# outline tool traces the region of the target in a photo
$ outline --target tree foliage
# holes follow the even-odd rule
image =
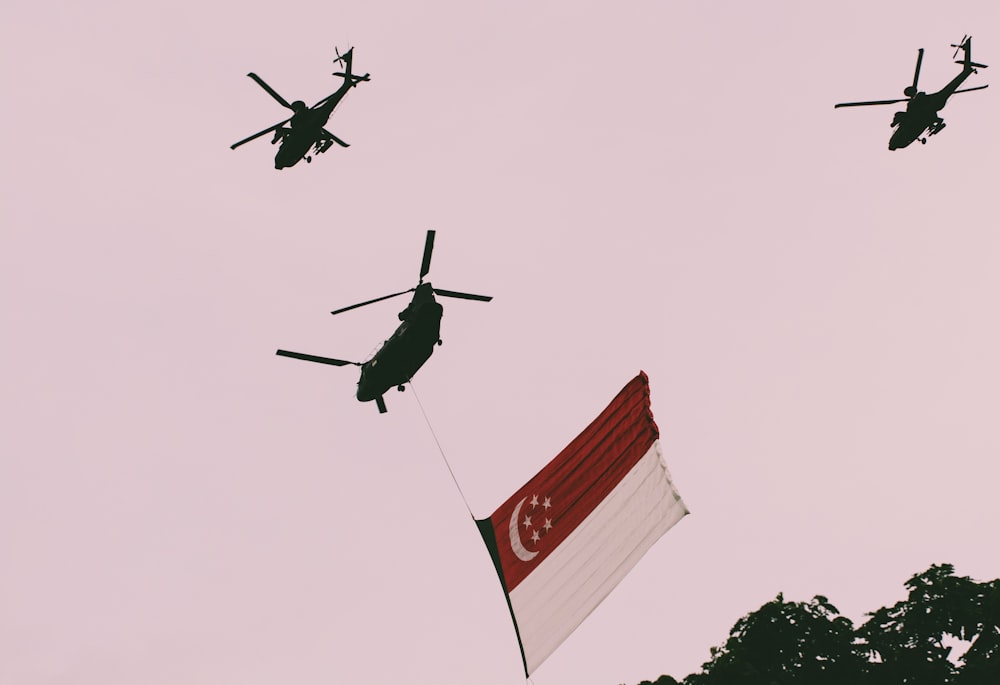
[[[711,659],[702,666],[702,670],[680,681],[687,685],[1000,685],[1000,580],[981,582],[955,575],[951,564],[935,565],[906,581],[907,599],[865,615],[867,620],[857,628],[820,594],[808,602],[786,602],[781,594],[735,623],[725,644],[711,649]],[[678,681],[663,675],[653,684],[645,680],[640,685],[672,685]],[[956,642],[968,648],[959,655],[953,654]]]

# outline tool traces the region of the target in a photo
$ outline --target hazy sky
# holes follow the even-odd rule
[[[892,107],[833,110],[834,102],[900,97],[923,46],[922,88],[936,91],[958,71],[949,44],[972,32],[975,60],[1000,66],[1000,8],[994,0],[971,2],[375,2],[9,2],[0,26],[6,148],[0,166],[0,365],[0,681],[25,685],[432,683],[499,685],[523,680],[516,639],[494,569],[411,392],[387,394],[388,415],[353,399],[357,372],[275,357],[277,347],[360,360],[394,329],[403,298],[332,317],[329,310],[415,285],[426,229],[439,231],[430,278],[439,287],[494,295],[493,303],[444,300],[443,345],[414,380],[417,392],[475,515],[485,517],[570,441],[641,368],[648,373],[666,461],[691,514],[665,536],[607,600],[533,675],[536,685],[611,685],[695,672],[737,619],[779,593],[799,602],[821,592],[852,619],[904,597],[904,579],[938,562],[981,580],[1000,576],[997,547],[1000,368],[997,88],[956,97],[942,113],[949,126],[926,145],[888,152]],[[231,152],[228,145],[286,116],[245,74],[254,70],[288,99],[315,101],[336,90],[334,48],[354,45],[356,70],[373,75],[343,100],[328,127],[352,146],[278,173],[266,138]],[[967,83],[989,83],[994,68]]]

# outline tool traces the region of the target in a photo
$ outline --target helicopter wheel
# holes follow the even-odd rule
[[[921,143],[922,144],[926,144],[927,142],[926,138],[921,138],[919,139]]]
[[[438,339],[436,343],[438,346],[442,346],[443,345],[443,341],[442,339]]]
[[[397,386],[397,390],[400,392],[404,392],[405,390],[405,386],[404,384],[400,384]]]
[[[307,163],[311,163],[312,159],[312,157],[311,156],[307,156],[306,155],[305,160]]]

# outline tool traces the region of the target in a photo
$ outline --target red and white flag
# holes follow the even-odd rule
[[[641,371],[593,422],[534,477],[486,519],[476,520],[495,564],[510,607],[527,677],[558,647],[628,573],[656,540],[688,513],[663,462],[658,441],[659,433],[650,409],[648,377]]]

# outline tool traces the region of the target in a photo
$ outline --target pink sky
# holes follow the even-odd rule
[[[362,359],[395,327],[399,300],[332,317],[329,310],[414,285],[426,229],[438,230],[431,276],[436,286],[493,295],[491,304],[446,300],[442,346],[415,379],[416,390],[476,516],[490,513],[574,437],[641,368],[648,373],[666,461],[692,514],[670,531],[584,624],[532,676],[536,685],[613,685],[696,671],[738,618],[782,592],[793,601],[822,593],[852,619],[902,598],[905,578],[943,561],[980,580],[1000,577],[1000,557],[990,533],[998,519],[1000,343],[996,183],[1000,153],[996,90],[957,96],[942,113],[949,127],[925,146],[888,152],[892,107],[834,111],[834,102],[901,97],[920,47],[926,48],[920,86],[935,91],[957,73],[948,44],[972,32],[976,61],[1000,65],[997,2],[767,3],[639,2],[369,3],[36,3],[12,0],[0,31],[7,139],[0,171],[0,290],[3,330],[0,454],[0,683],[58,685],[341,683],[514,683],[523,678],[516,640],[492,565],[411,393],[387,395],[388,415],[353,400],[356,372],[277,358],[275,348]],[[353,145],[279,174],[266,139],[231,152],[229,144],[286,116],[245,74],[255,70],[288,99],[317,100],[336,89],[333,47],[355,46],[355,69],[373,75],[341,103],[328,128]],[[967,84],[990,83],[992,68]]]

